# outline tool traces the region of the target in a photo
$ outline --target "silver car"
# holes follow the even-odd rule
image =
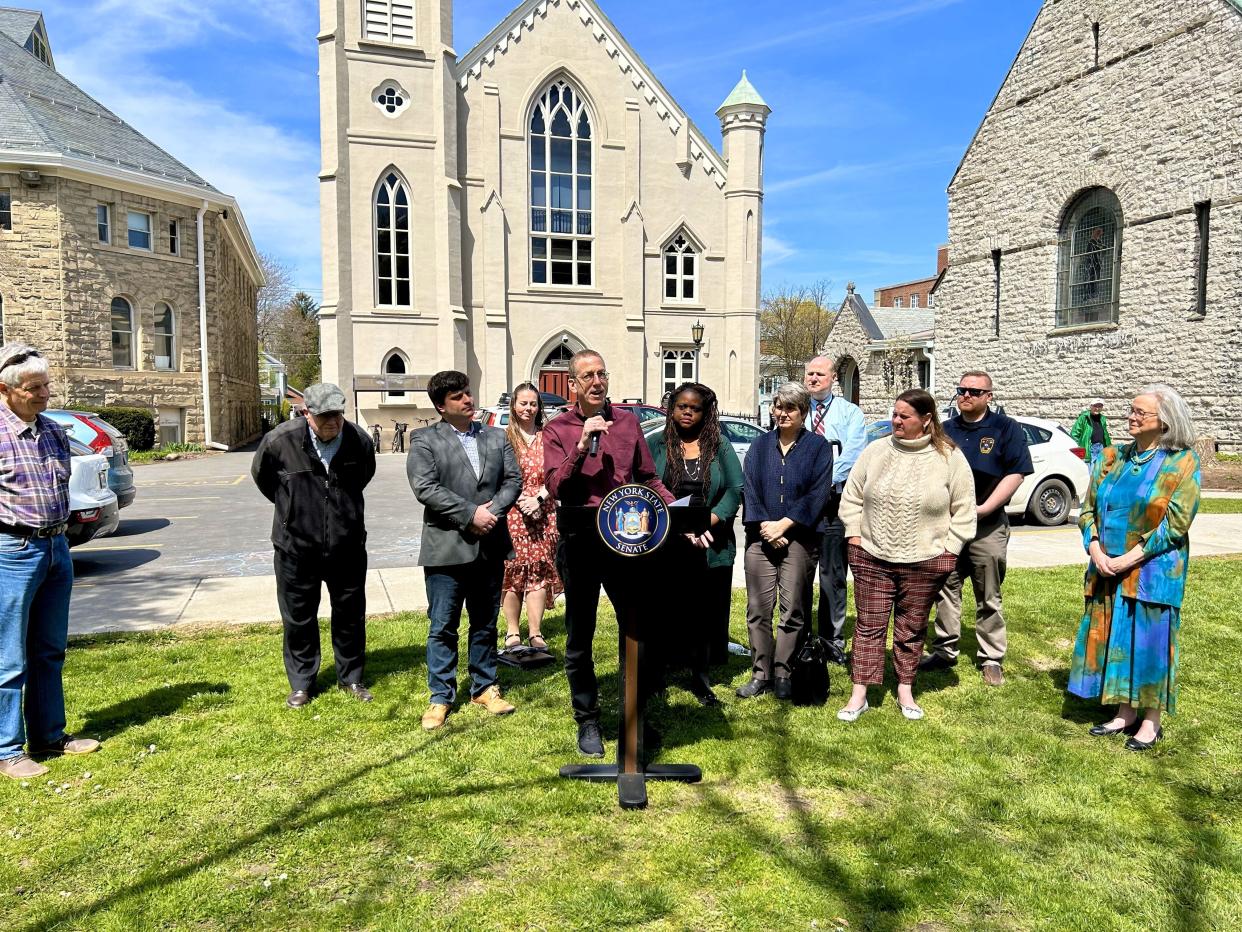
[[[722,434],[735,450],[740,463],[744,466],[745,457],[751,445],[767,431],[757,425],[740,418],[729,416],[721,416],[719,420]],[[642,426],[644,437],[648,438],[664,430],[665,420],[648,420]]]

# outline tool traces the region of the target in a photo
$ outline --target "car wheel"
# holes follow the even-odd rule
[[[1028,509],[1028,513],[1032,520],[1043,526],[1058,526],[1066,522],[1069,516],[1073,502],[1072,495],[1068,485],[1062,479],[1050,478],[1041,483],[1033,494]]]

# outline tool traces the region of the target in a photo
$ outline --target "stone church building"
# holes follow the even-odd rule
[[[256,294],[263,281],[258,256],[237,203],[128,125],[57,71],[45,21],[38,11],[0,8],[0,342],[23,340],[43,350],[51,367],[54,407],[125,405],[148,408],[157,420],[157,437],[164,442],[194,442],[230,447],[253,439],[260,431]]]
[[[1237,0],[1046,0],[948,188],[950,265],[935,295],[935,352],[939,383],[948,387],[962,370],[985,367],[994,374],[998,400],[1011,413],[1048,416],[1068,424],[1093,396],[1101,396],[1119,434],[1132,396],[1147,382],[1168,381],[1188,397],[1200,431],[1228,450],[1242,446],[1237,409],[1242,356],[1242,93],[1242,3]]]
[[[392,420],[416,421],[433,415],[419,379],[378,383],[374,376],[424,376],[452,367],[470,374],[479,404],[494,404],[500,394],[525,379],[568,397],[567,359],[586,346],[603,351],[612,374],[611,396],[658,401],[668,387],[695,376],[717,389],[723,410],[753,413],[756,406],[765,124],[771,110],[744,77],[718,110],[724,147],[718,153],[592,0],[526,0],[464,56],[455,53],[449,0],[324,0],[320,37],[322,157],[321,194],[324,282],[321,329],[324,378],[350,391],[384,385],[388,391],[357,394],[357,419],[390,428]]]

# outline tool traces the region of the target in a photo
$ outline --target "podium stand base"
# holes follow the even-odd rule
[[[617,764],[570,764],[560,768],[559,774],[562,778],[582,780],[590,782],[616,782],[618,787],[618,798],[621,808],[645,808],[647,801],[645,783],[647,779],[694,783],[701,781],[702,773],[698,766],[678,764],[652,764],[644,770],[632,773],[619,772]]]

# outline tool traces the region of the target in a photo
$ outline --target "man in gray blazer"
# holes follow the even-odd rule
[[[424,567],[430,624],[427,642],[427,662],[430,705],[421,720],[424,730],[441,728],[455,700],[460,616],[464,604],[469,620],[469,670],[471,677],[471,701],[493,714],[510,714],[515,708],[503,699],[497,680],[497,624],[505,560],[513,554],[504,516],[520,494],[522,480],[518,462],[503,430],[483,427],[473,421],[474,407],[467,375],[456,371],[440,371],[428,383],[428,393],[442,421],[411,433],[406,477],[425,510],[419,564]]]

